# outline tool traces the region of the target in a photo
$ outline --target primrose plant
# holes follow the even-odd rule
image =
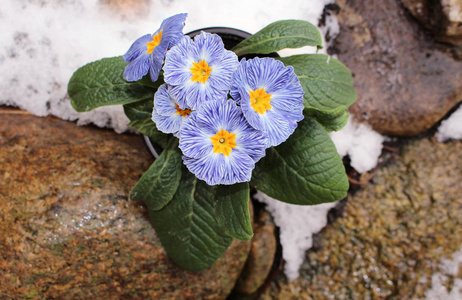
[[[321,36],[316,27],[306,21],[288,20],[274,22],[230,49],[226,49],[220,35],[203,32],[192,38],[182,33],[187,14],[178,14],[164,20],[155,34],[146,34],[135,41],[123,56],[102,59],[79,68],[70,79],[68,90],[73,107],[80,112],[107,105],[122,105],[132,127],[136,128],[162,149],[159,156],[131,190],[130,199],[143,201],[148,208],[150,220],[170,258],[184,269],[197,271],[208,267],[224,253],[234,238],[246,241],[253,236],[249,210],[250,186],[278,200],[297,205],[312,205],[340,200],[345,197],[349,186],[342,161],[327,133],[338,130],[346,124],[348,117],[347,109],[356,99],[351,72],[338,60],[319,54],[309,54],[272,58],[268,54],[287,48],[296,48],[307,46],[322,47]]]

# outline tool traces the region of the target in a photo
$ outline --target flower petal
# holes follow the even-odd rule
[[[180,132],[180,143],[179,147],[182,151],[184,155],[193,158],[198,158],[203,156],[212,151],[213,153],[213,146],[211,142],[211,138],[216,132],[211,132],[198,127],[197,120],[197,113],[191,114],[189,118],[183,122],[182,130]]]
[[[164,78],[165,82],[171,85],[179,85],[184,84],[188,81],[190,81],[191,75],[190,69],[194,60],[191,53],[187,52],[192,48],[192,41],[190,37],[184,36],[177,45],[167,52],[163,69],[164,71]]]
[[[213,153],[212,150],[205,155],[199,158],[191,158],[183,155],[183,161],[186,166],[198,179],[203,180],[209,185],[213,185],[220,184],[224,174],[225,170],[225,162],[224,158],[222,154]]]
[[[255,166],[254,160],[250,157],[244,151],[235,148],[229,156],[224,157],[225,161],[225,170],[219,184],[230,185],[242,182],[246,182],[250,181],[253,170]]]
[[[242,126],[243,128],[236,129],[233,131],[236,135],[236,142],[237,146],[236,149],[242,149],[246,154],[252,158],[255,163],[265,156],[266,145],[267,145],[269,140],[267,134],[262,131],[254,130],[251,126],[247,124],[246,126]]]
[[[163,21],[160,28],[152,35],[148,34],[141,37],[134,42],[129,49],[123,56],[125,61],[131,63],[125,68],[124,77],[127,81],[136,81],[140,79],[149,72],[152,82],[156,81],[163,63],[167,50],[178,42],[183,35],[182,31],[187,14],[177,14]],[[157,42],[160,36],[160,43],[150,48],[151,51],[148,52],[148,43],[152,42],[154,37]]]
[[[214,64],[210,64],[212,69],[209,80],[211,85],[220,90],[228,90],[231,88],[232,78],[233,74],[236,69],[238,65],[238,59],[235,53],[231,51],[225,51],[223,56],[219,62]]]
[[[141,55],[146,53],[147,51],[147,44],[152,40],[152,36],[151,34],[147,34],[139,38],[131,45],[129,49],[123,56],[124,61],[127,62],[131,62],[133,61]]]
[[[244,115],[250,125],[256,129],[264,131],[268,134],[269,138],[268,146],[275,146],[286,140],[293,132],[297,126],[297,122],[303,119],[303,91],[298,78],[294,72],[293,67],[285,67],[283,63],[272,58],[257,58],[246,61],[242,60],[233,77],[233,81],[230,93],[237,101],[241,106]],[[250,91],[257,93],[254,97],[255,104],[250,103]]]
[[[265,151],[268,140],[266,134],[251,127],[245,119],[240,108],[234,101],[219,100],[205,102],[199,111],[195,112],[189,119],[184,122],[180,132],[180,142],[179,146],[184,155],[184,162],[190,171],[200,179],[205,180],[209,185],[222,184],[233,184],[239,182],[249,181],[256,161],[265,155]],[[229,151],[221,152],[213,147],[220,147],[219,143],[224,143]],[[218,142],[217,135],[222,132],[226,132],[226,140]]]
[[[131,82],[139,80],[145,75],[148,73],[150,65],[149,60],[149,58],[150,54],[146,53],[139,56],[128,65],[126,67],[123,75],[124,79]]]
[[[159,115],[155,109],[154,108],[152,115],[152,120],[155,122],[157,129],[163,132],[168,134],[170,133],[174,134],[174,136],[178,137],[181,126],[184,118],[182,116],[175,113],[169,116],[165,116]]]
[[[285,87],[281,89],[273,91],[271,94],[271,105],[285,111],[293,111],[295,106],[303,105],[303,97],[304,93],[300,83],[296,75],[293,74],[287,83]]]
[[[187,13],[181,13],[172,16],[166,19],[162,22],[159,30],[162,30],[163,34],[162,36],[162,40],[166,40],[168,41],[167,45],[167,49],[169,49],[175,45],[179,42],[183,35],[182,31],[184,27],[186,19],[188,15]]]
[[[197,111],[204,102],[220,99],[226,97],[231,83],[232,75],[238,64],[237,56],[230,51],[224,49],[224,45],[219,35],[202,32],[192,40],[185,36],[180,42],[167,53],[165,63],[163,68],[164,72],[164,78],[167,83],[174,86],[172,93],[180,107],[184,106],[188,106]],[[193,80],[192,68],[194,67],[194,63],[200,63],[210,69],[210,73],[203,72],[208,76],[203,75],[199,81]],[[193,76],[200,76],[196,74]]]
[[[158,114],[162,116],[169,116],[176,112],[177,110],[176,105],[175,107],[175,102],[171,97],[168,91],[169,87],[167,84],[162,84],[158,89],[154,96],[154,106]]]
[[[264,128],[264,131],[268,133],[269,139],[267,146],[276,146],[280,144],[286,140],[293,132],[295,130],[296,124],[295,122],[291,122],[278,113],[273,110],[268,110],[265,114],[264,113],[260,119]],[[290,123],[293,123],[292,127]]]
[[[150,67],[149,71],[151,79],[151,81],[155,82],[158,78],[159,73],[162,67],[167,50],[167,43],[162,43],[157,46],[154,49],[150,56]]]
[[[244,89],[239,89],[239,94],[241,95],[241,99],[240,104],[244,115],[246,119],[252,127],[258,130],[264,130],[264,127],[260,119],[261,115],[251,107],[250,98],[249,92],[242,90]]]

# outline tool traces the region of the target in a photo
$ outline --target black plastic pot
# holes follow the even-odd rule
[[[219,35],[222,39],[224,44],[225,49],[230,50],[240,42],[245,39],[251,36],[251,34],[247,32],[237,29],[226,27],[210,27],[206,28],[200,29],[185,34],[192,38],[197,35],[201,33],[202,31],[212,33]],[[162,148],[160,147],[147,136],[143,136],[146,144],[148,148],[154,157],[157,158],[162,150]],[[280,56],[275,52],[263,55],[259,55],[257,56],[274,57]],[[253,58],[258,55],[251,54],[249,55],[245,55],[246,58]],[[239,61],[240,59],[243,57],[239,57]]]

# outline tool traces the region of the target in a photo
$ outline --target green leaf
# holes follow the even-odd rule
[[[130,199],[143,201],[147,206],[149,210],[161,210],[172,199],[180,183],[182,162],[182,156],[178,146],[178,142],[174,141],[169,144],[151,166],[142,176],[138,182],[131,191],[130,195]]]
[[[226,232],[231,236],[244,241],[249,240],[253,235],[249,209],[249,186],[247,182],[230,185],[218,185],[215,201],[216,199],[216,215],[218,223],[224,227]]]
[[[277,58],[286,65],[293,66],[295,72],[299,79],[304,91],[304,107],[311,109],[315,109],[321,111],[328,111],[335,110],[342,106],[348,108],[356,99],[356,92],[353,85],[353,79],[350,71],[339,61],[333,58],[328,59],[328,56],[321,54],[305,54],[281,58]]]
[[[130,121],[135,121],[147,119],[152,117],[152,114],[154,103],[153,99],[148,99],[146,100],[137,102],[123,105],[124,111],[126,115]]]
[[[314,109],[305,109],[304,111],[306,115],[311,117],[321,124],[327,132],[336,131],[340,130],[347,124],[349,115],[344,106],[339,106],[338,108],[330,111],[321,111]]]
[[[269,148],[265,157],[258,162],[254,171],[251,182],[255,187],[271,197],[287,203],[303,205],[312,205],[341,200],[346,196],[349,185],[342,161],[333,143],[321,125],[309,117],[305,117],[299,124],[295,132],[286,142],[275,148]]]
[[[322,47],[322,40],[321,35],[317,27],[307,21],[297,20],[282,20],[270,24],[234,47],[233,50],[238,56],[249,54],[265,54],[281,50],[287,48],[299,48],[305,46],[316,46],[318,49]]]
[[[151,78],[149,73],[146,75],[141,78],[143,79],[138,80],[136,83],[150,87],[154,89],[155,89],[156,92],[158,88],[164,83],[165,83],[163,76],[163,70],[160,70],[159,72],[158,79],[154,82],[152,82]]]
[[[129,126],[136,128],[140,133],[150,137],[151,140],[159,145],[163,148],[166,147],[168,142],[172,139],[177,139],[173,135],[164,133],[158,130],[155,123],[151,119],[152,115],[153,103],[153,99],[143,101],[124,105],[124,112],[131,122],[130,121]]]
[[[209,186],[203,181],[199,180],[184,167],[179,187],[171,202],[161,210],[157,211],[149,210],[150,220],[168,255],[176,264],[185,269],[193,271],[199,271],[208,267],[216,261],[226,250],[232,242],[232,238],[226,234],[223,227],[217,223],[215,214],[214,203],[214,195],[217,187]]]
[[[68,85],[68,93],[71,98],[71,103],[75,110],[79,112],[89,111],[101,106],[124,104],[131,103],[153,98],[156,88],[162,82],[159,80],[154,83],[148,84],[147,80],[144,78],[137,82],[128,82],[123,79],[123,74],[126,64],[120,55],[119,57],[105,58],[101,60],[90,63],[78,69],[72,76]]]

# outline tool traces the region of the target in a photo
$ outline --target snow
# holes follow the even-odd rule
[[[438,129],[436,136],[438,141],[442,142],[446,141],[450,139],[462,139],[462,104],[449,118],[441,122],[441,124]]]
[[[247,1],[243,0],[229,1],[203,0],[198,6],[196,1],[178,0],[159,0],[155,1],[141,0],[5,0],[0,8],[0,23],[2,30],[0,37],[0,91],[0,105],[9,105],[18,107],[39,116],[54,115],[67,120],[78,120],[79,124],[93,123],[101,127],[109,127],[120,133],[127,129],[128,120],[123,113],[122,106],[99,108],[91,112],[78,113],[73,110],[66,94],[68,80],[77,68],[87,63],[101,58],[122,55],[136,38],[147,33],[152,33],[159,27],[162,20],[177,13],[184,12],[189,13],[184,31],[187,32],[201,28],[215,26],[235,27],[253,33],[272,22],[283,19],[299,19],[317,23],[325,5],[334,0],[295,0],[289,5],[282,1],[271,0]]]
[[[374,131],[367,124],[358,123],[350,116],[347,125],[340,131],[331,133],[330,136],[336,146],[338,152],[342,157],[349,155],[351,161],[350,164],[354,169],[360,173],[367,172],[376,166],[382,150],[382,145],[385,140],[385,137]]]
[[[272,214],[275,224],[280,227],[280,241],[282,246],[283,258],[285,262],[284,271],[289,280],[293,280],[299,277],[299,269],[304,260],[306,250],[311,249],[313,242],[312,236],[323,229],[327,223],[327,212],[337,204],[335,203],[328,203],[311,206],[301,206],[288,204],[274,199],[259,191],[253,197],[263,203],[267,204],[267,210]]]
[[[93,123],[98,126],[112,128],[119,133],[127,130],[128,121],[121,106],[107,106],[83,114],[74,111],[66,94],[68,81],[75,70],[86,63],[105,57],[122,55],[136,38],[155,31],[163,19],[180,12],[188,12],[184,33],[205,27],[220,26],[235,27],[253,34],[270,23],[281,19],[297,19],[306,20],[316,25],[325,5],[335,0],[292,0],[289,5],[283,0],[262,0],[254,1],[240,0],[228,1],[206,0],[201,1],[169,0],[3,0],[0,9],[0,24],[2,31],[0,38],[0,105],[16,106],[39,116],[54,115],[66,120],[77,120],[79,125]],[[327,204],[305,207],[289,205],[259,194],[257,198],[266,203],[269,211],[273,213],[276,224],[280,226],[286,274],[291,279],[296,278],[306,250],[312,246],[312,235],[325,227],[327,211],[336,204]],[[383,137],[366,126],[351,121],[345,128],[331,136],[340,154],[350,156],[352,166],[360,172],[365,172],[374,167],[380,154]],[[321,30],[333,37],[339,29],[335,15],[326,19],[327,27]],[[312,48],[306,47],[301,49],[280,51],[281,56],[316,51]],[[320,52],[325,53],[327,46]]]
[[[432,300],[437,299],[454,300],[458,300],[462,299],[462,280],[459,278],[457,278],[459,271],[462,266],[462,246],[461,249],[452,255],[451,259],[446,258],[441,260],[439,267],[439,272],[434,273],[431,278],[431,288],[425,292],[425,299]],[[455,276],[454,280],[453,285],[449,292],[446,286],[448,281]]]

